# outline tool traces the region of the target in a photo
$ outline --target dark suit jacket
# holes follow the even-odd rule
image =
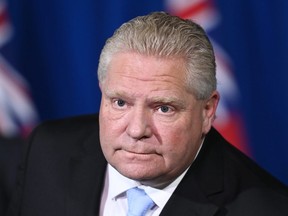
[[[24,140],[18,137],[13,137],[9,138],[0,136],[0,216],[5,215],[8,208],[8,204],[11,198],[11,194],[15,184],[16,180],[16,174],[19,161]]]
[[[25,158],[19,172],[17,190],[15,198],[11,205],[9,216],[94,216],[98,215],[102,189],[107,163],[103,155],[99,144],[98,129],[98,117],[94,115],[74,118],[46,123],[42,125],[35,130],[27,147]],[[216,130],[212,128],[206,138],[202,148],[197,158],[167,203],[161,214],[166,216],[170,215],[213,216],[288,216],[288,201],[287,188],[255,164],[243,154],[226,142]]]

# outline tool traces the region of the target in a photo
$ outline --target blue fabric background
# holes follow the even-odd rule
[[[14,26],[14,37],[4,49],[5,54],[9,60],[27,80],[30,84],[32,95],[41,119],[45,120],[87,113],[98,112],[100,97],[96,75],[99,53],[105,41],[121,23],[137,15],[142,15],[154,10],[166,10],[164,1],[124,0],[107,0],[103,1],[95,0],[51,0],[47,1],[33,0],[8,0],[8,6],[11,19]],[[261,165],[283,181],[288,184],[288,126],[288,92],[287,88],[288,74],[287,68],[288,58],[288,1],[284,0],[271,1],[267,0],[215,0],[222,17],[221,26],[212,34],[229,54],[233,61],[233,70],[241,92],[242,98],[239,108],[243,114],[253,158]]]

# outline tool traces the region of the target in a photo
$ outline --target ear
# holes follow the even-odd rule
[[[215,115],[219,100],[220,100],[220,96],[218,92],[216,91],[214,91],[209,98],[210,99],[204,100],[203,109],[203,120],[202,131],[203,135],[207,134],[211,128],[213,122],[215,118]]]
[[[102,93],[102,83],[100,82],[98,82],[99,88]]]

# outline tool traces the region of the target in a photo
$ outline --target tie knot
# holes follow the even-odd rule
[[[145,216],[145,215],[149,209],[151,209],[155,204],[151,198],[146,194],[144,190],[143,190],[139,188],[136,187],[129,189],[126,193],[128,201],[128,212],[127,216]]]

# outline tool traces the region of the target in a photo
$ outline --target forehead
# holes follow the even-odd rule
[[[101,84],[102,93],[110,98],[120,97],[128,101],[133,100],[142,101],[142,100],[154,102],[157,101],[167,103],[178,103],[179,106],[184,104],[187,106],[193,102],[195,98],[194,94],[187,88],[186,81],[186,75],[184,67],[184,61],[180,58],[160,58],[148,56],[145,56],[133,53],[125,53],[114,56],[109,66],[105,80]]]
[[[121,78],[132,78],[145,81],[159,81],[167,79],[172,80],[179,81],[183,86],[186,79],[185,61],[179,57],[170,57],[168,58],[142,55],[132,52],[127,52],[125,53],[118,53],[114,55],[109,65],[106,78],[110,79]]]

